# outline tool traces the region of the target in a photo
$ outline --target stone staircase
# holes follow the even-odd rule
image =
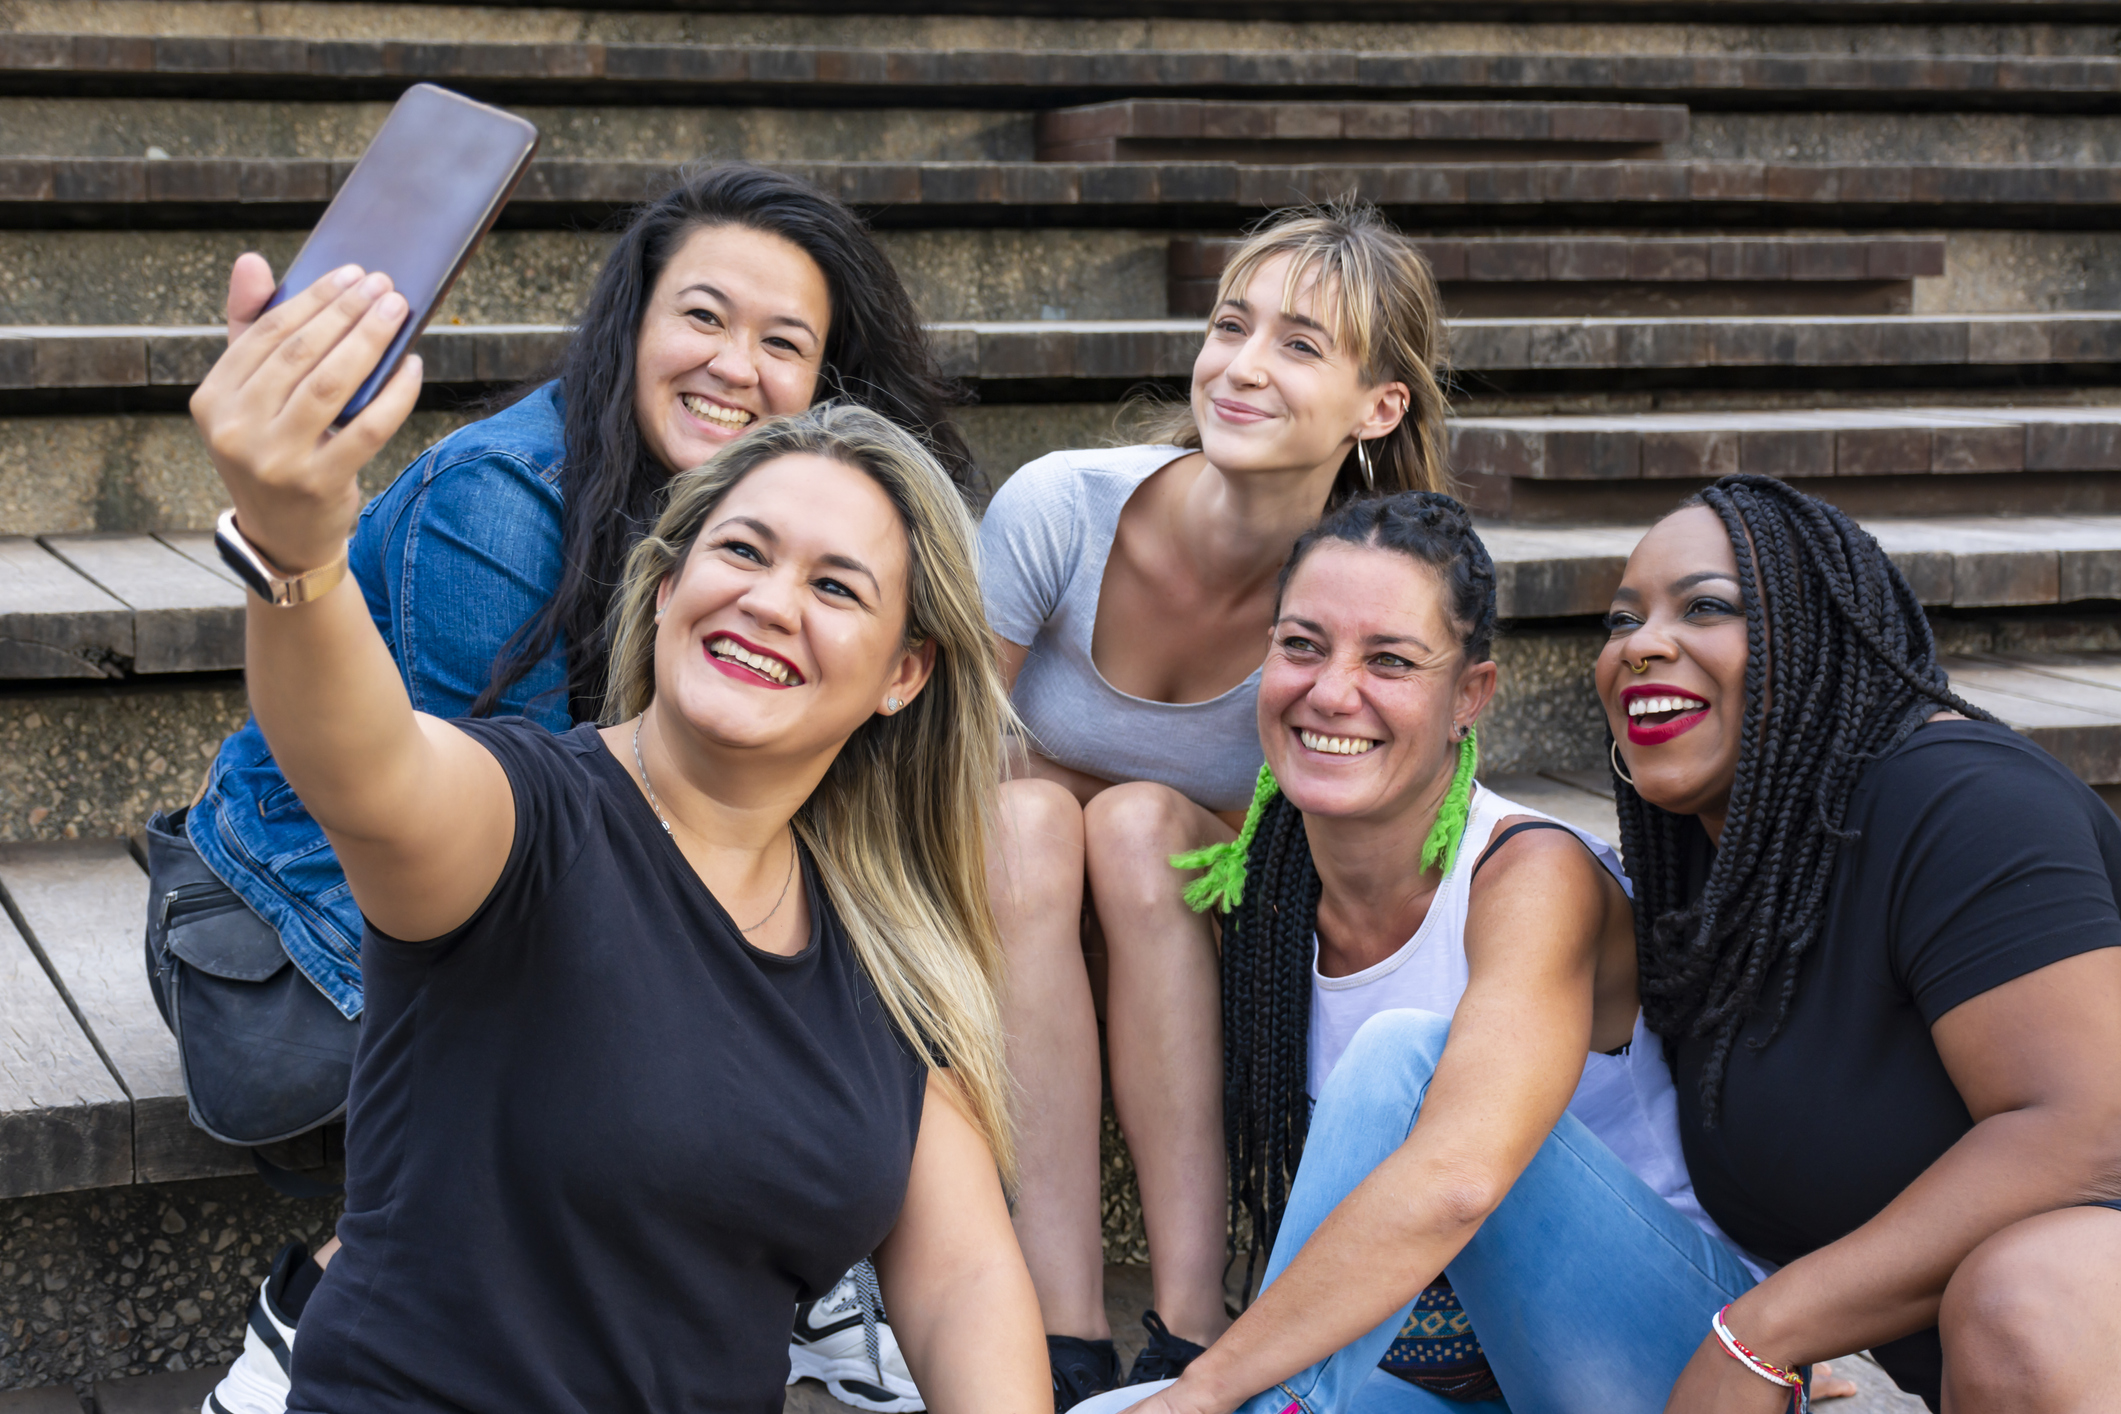
[[[1609,592],[1641,527],[1705,479],[1741,469],[1785,477],[1865,518],[1931,608],[1957,686],[2121,800],[2121,2],[2096,0],[1494,0],[1478,16],[1437,0],[1313,0],[1299,22],[1267,0],[732,0],[581,0],[570,7],[295,0],[260,8],[187,0],[15,0],[0,9],[0,902],[0,1292],[36,1263],[41,1280],[0,1299],[0,1388],[140,1375],[188,1358],[158,1322],[183,1296],[208,1361],[227,1358],[246,1288],[208,1273],[181,1240],[155,1295],[95,1254],[6,1232],[111,1231],[229,1205],[247,1263],[320,1210],[266,1203],[236,1155],[189,1131],[168,1045],[138,973],[144,879],[123,842],[151,809],[187,799],[218,740],[242,721],[240,592],[204,543],[222,496],[182,408],[214,356],[227,264],[247,248],[283,267],[399,92],[431,80],[523,112],[545,135],[538,162],[422,343],[431,385],[411,423],[364,478],[373,491],[490,392],[549,370],[617,217],[686,162],[751,157],[804,175],[869,213],[974,402],[963,423],[991,479],[1052,448],[1108,441],[1129,392],[1184,387],[1215,278],[1243,225],[1273,206],[1358,192],[1383,204],[1429,254],[1454,326],[1453,460],[1500,568],[1505,688],[1482,745],[1511,792],[1595,828],[1611,828],[1600,715],[1585,686]],[[1113,1255],[1137,1251],[1139,1215],[1114,1195]]]

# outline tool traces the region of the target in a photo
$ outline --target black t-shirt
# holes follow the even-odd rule
[[[1952,1007],[2068,956],[2121,944],[2121,823],[2092,791],[2047,754],[1999,724],[1951,721],[1920,726],[1901,746],[1864,770],[1843,823],[1857,836],[1842,848],[1829,891],[1824,927],[1800,965],[1798,988],[1781,1035],[1755,1050],[1772,1028],[1779,974],[1731,1052],[1718,1128],[1704,1129],[1699,1084],[1711,1042],[1684,1039],[1673,1050],[1685,1157],[1701,1203],[1733,1240],[1779,1265],[1833,1242],[1868,1221],[1972,1127],[1972,1119],[1938,1054],[1929,1027]],[[1876,1352],[1902,1385],[1936,1402],[1938,1348],[1934,1329]],[[1706,848],[1691,873],[1695,889],[1703,883]]]
[[[295,1356],[290,1411],[332,1414],[414,1409],[540,1414],[544,1411],[779,1411],[793,1305],[824,1292],[888,1234],[904,1201],[927,1070],[892,1024],[808,867],[804,872],[814,930],[805,952],[786,958],[750,947],[694,873],[591,725],[557,736],[519,720],[460,723],[501,761],[513,788],[518,824],[508,861],[490,897],[463,927],[434,943],[403,944],[369,928],[362,949],[368,1001],[349,1099],[344,1245],[306,1309]]]

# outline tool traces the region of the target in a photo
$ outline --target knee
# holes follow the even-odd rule
[[[1405,1009],[1379,1012],[1364,1022],[1351,1040],[1317,1098],[1321,1113],[1330,1103],[1336,1107],[1417,1106],[1443,1052],[1449,1034],[1449,1019],[1431,1012]]]
[[[997,914],[1021,916],[1060,909],[1072,920],[1080,908],[1084,865],[1082,808],[1070,792],[1054,782],[1033,779],[1007,782],[1000,789],[997,808],[997,830],[989,862],[990,885]]]
[[[2084,1300],[2095,1299],[2083,1289],[2086,1274],[2082,1246],[2071,1234],[2086,1214],[2067,1209],[2023,1221],[1992,1235],[1963,1260],[1949,1281],[1940,1306],[1938,1322],[1945,1356],[1946,1382],[1960,1408],[2050,1408],[2047,1388],[2074,1366],[2073,1331]]]
[[[1082,811],[1085,857],[1098,885],[1100,898],[1124,893],[1130,902],[1149,903],[1179,892],[1184,880],[1168,863],[1172,854],[1194,847],[1200,832],[1201,810],[1175,790],[1157,783],[1137,782],[1111,787],[1099,793]]]

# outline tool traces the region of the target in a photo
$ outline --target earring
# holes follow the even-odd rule
[[[1450,738],[1453,743],[1462,742],[1468,729],[1462,723],[1454,723]]]
[[[1358,437],[1356,449],[1360,466],[1365,478],[1367,489],[1374,491],[1376,487],[1375,477],[1367,447],[1367,441]]]
[[[1632,788],[1636,785],[1631,775],[1629,775],[1617,750],[1617,741],[1611,741],[1609,745],[1609,755],[1614,773],[1622,781]]]
[[[903,704],[895,695],[887,699],[886,710],[887,715],[896,713],[902,708]]]

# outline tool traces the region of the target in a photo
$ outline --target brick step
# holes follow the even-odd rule
[[[1228,162],[1110,163],[775,161],[771,165],[817,183],[891,227],[1230,223],[1268,208],[1359,192],[1414,225],[1535,220],[1726,224],[2097,225],[2121,213],[2121,165],[1690,162],[1617,160],[1601,162],[1257,165]],[[300,227],[312,224],[353,163],[318,159],[0,157],[0,226]],[[545,159],[534,163],[500,221],[519,227],[600,221],[666,187],[677,168],[665,161]]]
[[[2023,408],[1920,407],[1707,413],[1651,413],[1611,416],[1464,417],[1450,424],[1450,457],[1465,499],[1480,513],[1514,521],[1628,519],[1658,514],[1696,485],[1733,472],[1758,473],[1794,482],[1864,515],[1879,508],[1920,513],[1984,510],[2121,509],[2121,406]]]
[[[1619,314],[1906,313],[1912,308],[1914,279],[1944,275],[1947,240],[1941,236],[1817,237],[1676,237],[1582,235],[1570,236],[1416,237],[1453,315]],[[1212,307],[1218,277],[1240,241],[1221,237],[1177,237],[1168,245],[1168,308],[1173,315],[1207,315]]]
[[[1683,371],[1695,375],[1836,370],[1837,387],[1865,369],[1943,380],[1957,373],[2046,368],[2098,382],[2121,360],[2121,311],[2026,314],[1475,318],[1450,322],[1451,360],[1457,371],[1494,376],[1572,374],[1601,377]],[[1065,391],[1071,398],[1094,399],[1144,380],[1188,380],[1203,336],[1199,319],[1096,321],[938,321],[927,326],[948,374],[978,385],[1001,402]],[[0,327],[0,395],[20,410],[67,402],[61,395],[162,389],[181,394],[203,377],[225,344],[219,326],[174,327]],[[428,380],[438,386],[486,386],[542,376],[553,366],[570,330],[565,325],[429,326],[420,345]],[[172,405],[166,396],[138,399],[131,406]]]
[[[1079,162],[1221,160],[1260,162],[1535,160],[1546,158],[1653,157],[1688,134],[1688,111],[1683,105],[1506,102],[1278,102],[1184,99],[1135,99],[1042,112],[1036,121],[1036,158],[1041,161]]]
[[[1289,48],[1285,38],[1257,48],[962,48],[770,44],[514,43],[377,39],[21,33],[0,36],[0,93],[70,96],[197,96],[215,98],[384,99],[416,81],[438,81],[483,98],[504,102],[899,104],[1056,108],[1123,97],[1426,98],[1485,97],[1683,103],[1699,108],[1876,108],[2109,113],[2121,62],[2106,54],[2080,56],[1822,52],[1695,54],[1583,52],[1386,52]],[[1903,19],[1922,13],[1920,2],[1890,7]],[[2024,15],[2031,0],[2016,0],[1997,12]],[[2089,7],[2121,17],[2121,4]]]

